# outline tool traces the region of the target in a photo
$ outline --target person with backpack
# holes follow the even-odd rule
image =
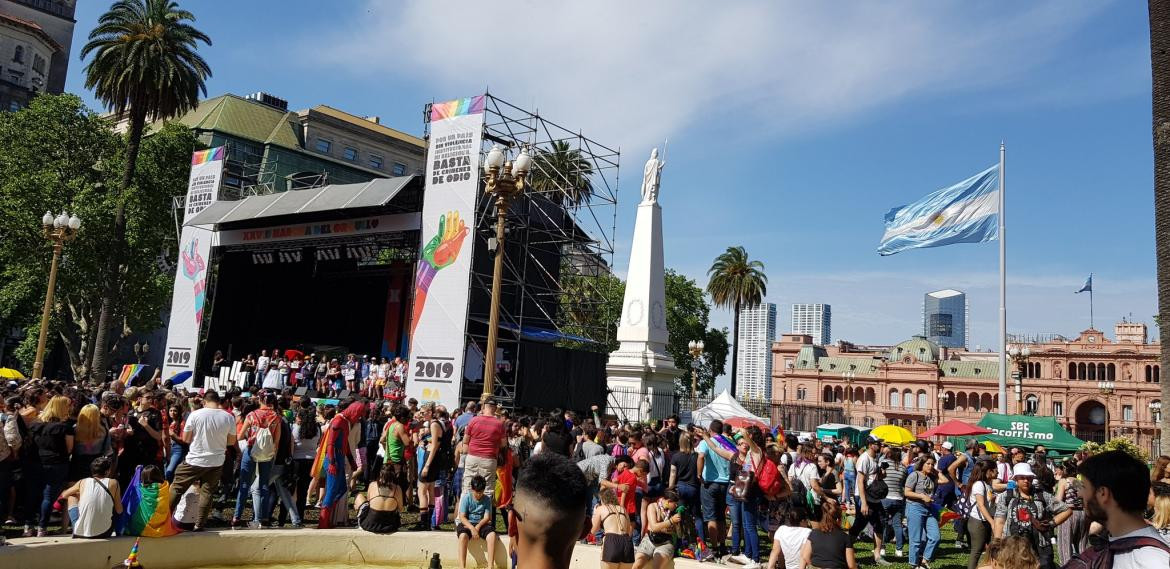
[[[731,540],[731,560],[748,568],[759,567],[760,556],[759,539],[761,490],[759,486],[759,476],[767,462],[763,449],[766,443],[760,427],[752,426],[738,432],[736,437],[739,453],[732,459],[731,472],[732,484],[729,488],[728,503],[732,519]],[[741,554],[740,542],[742,538],[743,546]]]
[[[1082,495],[1086,514],[1090,521],[1102,524],[1108,532],[1108,543],[1083,552],[1064,564],[1065,569],[1137,569],[1170,567],[1170,545],[1163,541],[1158,531],[1146,523],[1143,517],[1150,488],[1148,469],[1144,463],[1123,451],[1110,451],[1091,456],[1079,465],[1079,471],[1083,486]]]
[[[1019,535],[1026,537],[1032,545],[1040,562],[1041,569],[1048,569],[1054,567],[1053,528],[1067,520],[1071,516],[1072,512],[1068,505],[1034,486],[1035,475],[1030,465],[1022,461],[1014,465],[1012,471],[1013,477],[1006,490],[997,497],[993,525],[995,538]]]
[[[716,554],[721,556],[724,552],[723,542],[726,535],[726,500],[730,478],[730,458],[735,448],[734,444],[722,434],[723,422],[717,419],[709,423],[709,432],[697,427],[694,432],[703,438],[696,449],[696,467],[702,476],[701,501],[703,518],[706,523],[706,533],[708,544]]]
[[[906,540],[905,529],[903,525],[905,510],[905,499],[903,493],[904,482],[907,475],[906,468],[902,463],[902,451],[898,448],[892,448],[886,460],[881,461],[881,465],[884,472],[884,481],[887,486],[887,495],[882,501],[882,506],[886,514],[887,526],[885,541],[893,543],[893,557],[898,558],[903,557],[903,546]]]
[[[884,510],[881,503],[888,493],[888,487],[882,479],[884,473],[879,467],[879,451],[883,440],[870,435],[867,439],[867,449],[858,459],[855,465],[857,476],[855,500],[857,514],[855,522],[849,531],[850,542],[855,542],[867,525],[872,527],[875,545],[873,551],[875,562],[879,565],[890,564],[883,557]]]
[[[813,482],[818,476],[818,471],[814,459],[815,448],[810,444],[805,443],[800,445],[797,454],[788,470],[788,479],[792,489],[790,503],[800,518],[806,522],[814,521],[819,518],[819,510],[815,514],[813,509],[816,505]]]
[[[248,414],[241,425],[240,434],[242,452],[238,477],[238,492],[232,524],[233,528],[242,526],[241,518],[252,484],[254,476],[259,475],[260,483],[256,491],[251,493],[253,501],[253,516],[252,527],[260,527],[262,522],[258,513],[263,511],[262,507],[269,491],[268,483],[278,448],[281,431],[279,415],[275,411],[277,396],[273,393],[268,393],[261,399],[261,407]]]

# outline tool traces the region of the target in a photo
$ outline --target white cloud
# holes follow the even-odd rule
[[[305,46],[334,45],[335,49],[310,54],[317,65],[344,66],[356,73],[416,77],[431,86],[437,98],[461,96],[488,86],[495,93],[522,106],[537,106],[541,112],[606,143],[641,150],[713,115],[741,117],[752,128],[780,135],[831,125],[898,100],[985,88],[1022,79],[1058,53],[1064,42],[1109,3],[1044,2],[1036,4],[957,5],[952,3],[837,3],[620,1],[475,3],[438,0],[392,4],[371,0],[362,16],[324,40],[300,43]]]

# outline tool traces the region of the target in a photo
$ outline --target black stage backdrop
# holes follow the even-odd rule
[[[520,351],[519,371],[521,375],[519,383],[516,403],[517,407],[533,407],[545,409],[561,408],[587,411],[591,405],[605,406],[606,393],[605,372],[606,354],[563,348],[547,343],[525,342]]]

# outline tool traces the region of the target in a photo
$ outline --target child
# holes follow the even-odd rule
[[[463,495],[457,509],[456,530],[459,541],[460,569],[466,569],[467,550],[469,541],[474,538],[480,538],[486,540],[487,558],[489,567],[494,567],[497,534],[492,523],[492,499],[485,494],[486,480],[482,475],[475,475],[470,482],[471,491]]]

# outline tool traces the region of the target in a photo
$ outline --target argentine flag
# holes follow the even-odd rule
[[[879,255],[892,255],[907,249],[944,246],[956,243],[977,243],[991,241],[998,238],[999,193],[997,164],[963,181],[930,194],[915,203],[891,209],[885,216],[886,229],[878,248]]]

